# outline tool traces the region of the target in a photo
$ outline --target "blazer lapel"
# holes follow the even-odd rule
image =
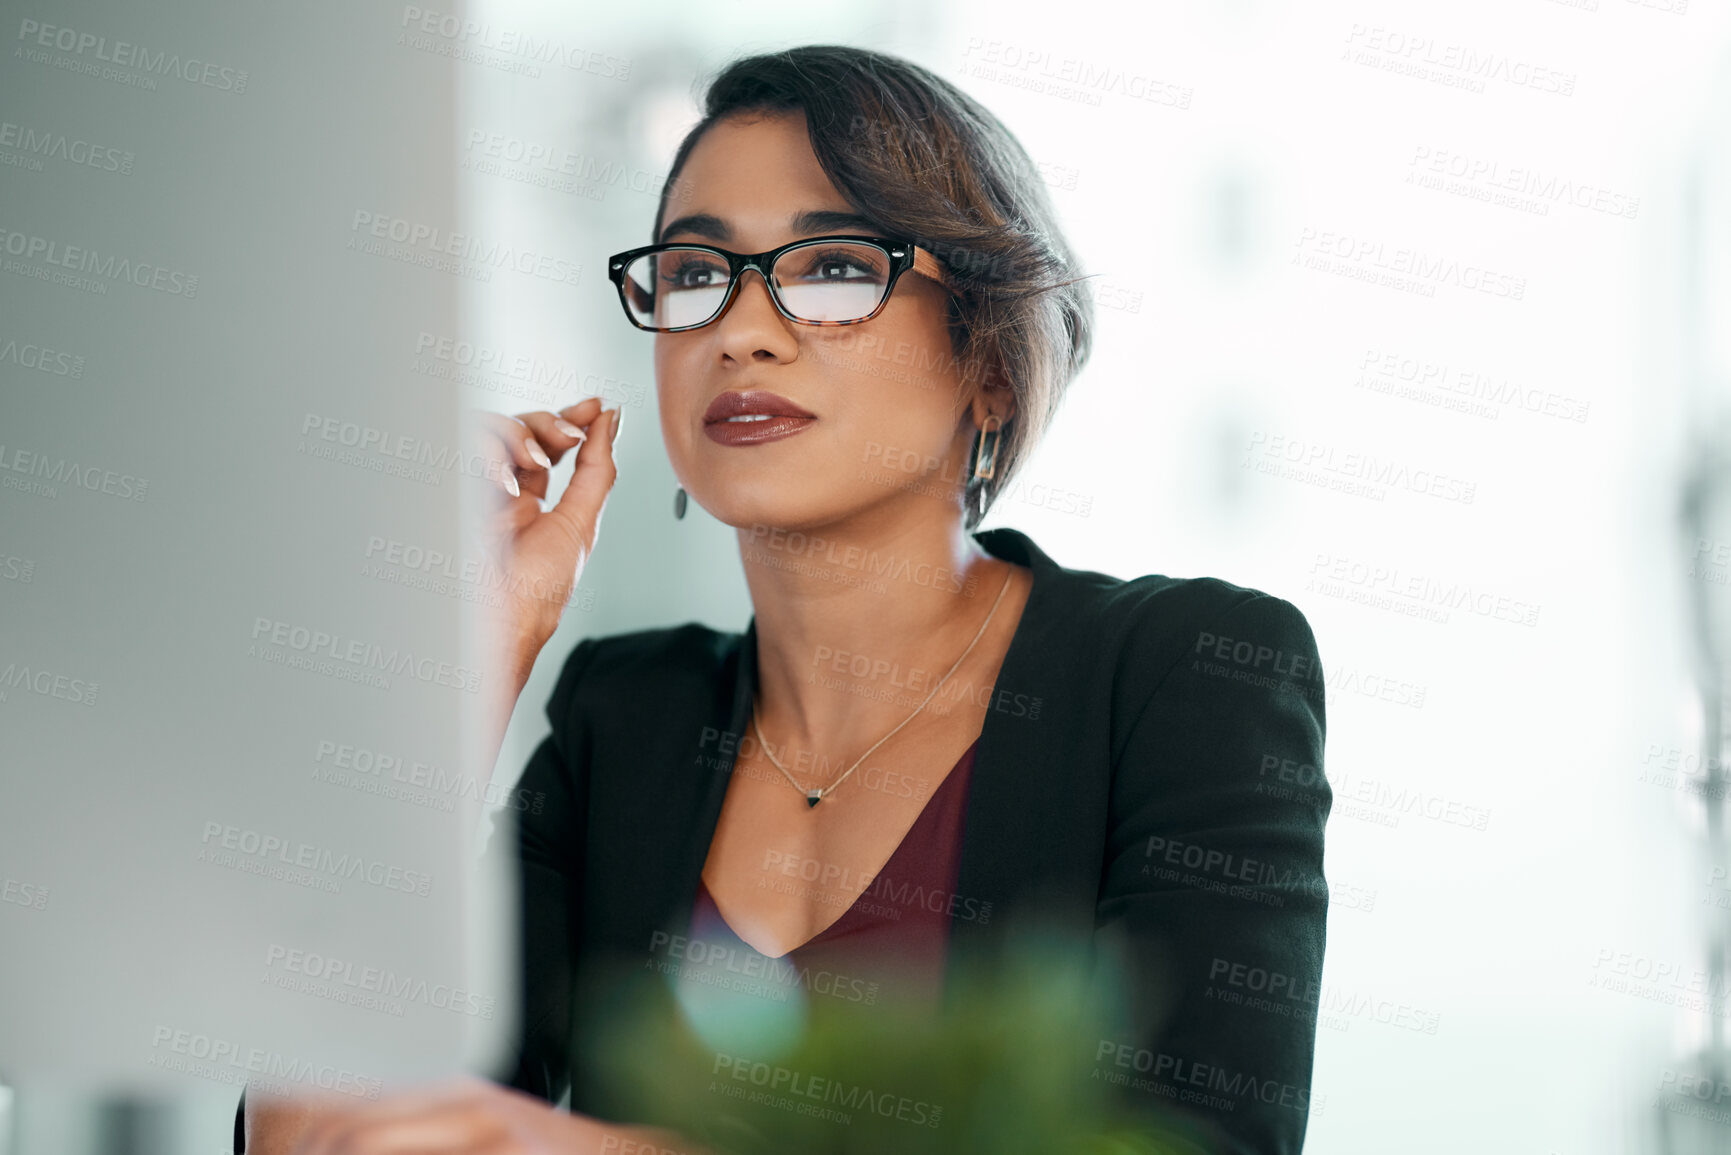
[[[997,941],[997,932],[1011,915],[1054,919],[1061,929],[1090,931],[1098,886],[1099,844],[1105,824],[1104,791],[1089,784],[1086,767],[1099,764],[1085,735],[1106,733],[1104,725],[1088,726],[1088,714],[1103,707],[1087,700],[1087,648],[1077,646],[1076,624],[1065,615],[1067,573],[1021,532],[998,528],[975,536],[992,555],[1031,567],[1034,583],[988,703],[969,793],[955,909],[990,908],[987,917],[954,922],[953,939],[959,947],[979,947]]]
[[[693,837],[687,839],[680,875],[680,889],[671,910],[680,933],[688,923],[695,904],[696,892],[722,810],[740,742],[748,732],[756,684],[756,634],[754,614],[744,634],[738,639],[736,660],[728,664],[735,674],[731,688],[731,705],[724,732],[731,737],[728,751],[709,772],[702,794],[702,800],[694,822]]]

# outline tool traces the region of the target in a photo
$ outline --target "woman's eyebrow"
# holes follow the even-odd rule
[[[791,232],[799,236],[838,232],[853,232],[876,233],[877,227],[863,216],[852,212],[828,210],[813,210],[796,214],[790,221]]]
[[[688,232],[718,242],[730,241],[732,234],[728,224],[712,214],[693,214],[677,218],[665,225],[661,231],[658,243],[665,243],[667,237],[675,233]]]
[[[795,214],[790,220],[790,231],[796,236],[807,236],[839,232],[877,232],[877,228],[871,221],[854,212],[833,210],[808,210]],[[665,243],[667,237],[676,233],[690,233],[719,243],[729,241],[733,232],[726,222],[712,214],[700,213],[679,217],[663,226],[658,243]]]

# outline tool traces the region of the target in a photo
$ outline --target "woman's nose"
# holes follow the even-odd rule
[[[737,361],[749,361],[767,357],[780,361],[797,356],[798,338],[791,330],[793,325],[776,308],[766,276],[754,267],[742,273],[722,314],[714,323],[721,328],[720,336],[723,350]]]
[[[754,267],[744,270],[740,275],[733,298],[724,312],[730,311],[741,303],[741,299],[751,293],[754,297],[752,308],[767,306],[769,310],[779,316],[769,285],[767,275]],[[749,279],[755,272],[756,282],[755,287]]]

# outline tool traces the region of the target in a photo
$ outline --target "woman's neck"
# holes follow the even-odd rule
[[[884,532],[839,529],[797,533],[763,527],[739,530],[740,549],[757,622],[758,716],[770,743],[800,748],[864,749],[911,713],[979,633],[979,642],[945,688],[951,690],[973,670],[996,669],[1018,617],[1021,599],[1006,595],[983,635],[979,630],[1017,567],[986,554],[956,520],[925,526],[903,524]]]

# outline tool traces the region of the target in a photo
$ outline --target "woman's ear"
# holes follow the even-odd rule
[[[997,415],[1001,424],[1006,424],[1016,415],[1016,402],[1013,390],[997,358],[989,358],[982,362],[983,369],[974,388],[971,405],[973,419],[976,426],[983,428],[987,414]]]

